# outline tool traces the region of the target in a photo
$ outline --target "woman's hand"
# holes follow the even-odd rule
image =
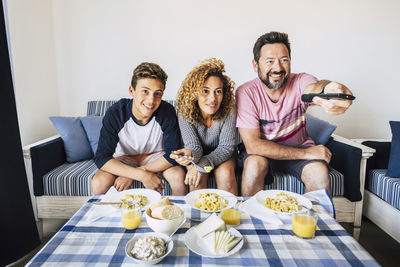
[[[192,156],[192,150],[190,149],[185,148],[181,149],[174,151],[170,154],[170,158],[174,159],[177,163],[183,166],[185,166],[189,165],[194,158]]]
[[[196,167],[192,165],[193,166],[188,167],[188,171],[186,175],[184,183],[187,185],[191,186],[198,187],[203,176],[202,173],[199,172]]]

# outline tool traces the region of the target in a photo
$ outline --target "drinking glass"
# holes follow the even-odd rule
[[[299,237],[304,238],[314,238],[318,219],[318,216],[316,212],[309,210],[306,211],[302,213],[293,214],[292,217],[292,229],[294,234]]]

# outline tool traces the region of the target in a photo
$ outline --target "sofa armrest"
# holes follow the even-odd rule
[[[39,196],[43,195],[43,182],[42,178],[44,174],[66,162],[66,156],[63,142],[59,134],[51,137],[29,145],[25,146],[23,149],[24,158],[27,169],[28,179],[32,181],[33,185],[33,193],[35,196]]]
[[[333,134],[326,146],[332,151],[332,158],[330,164],[332,167],[341,172],[344,176],[344,196],[353,202],[362,200],[364,189],[366,165],[367,159],[372,156],[376,149],[374,149],[338,135]]]
[[[355,139],[355,141],[372,148],[376,150],[376,151],[373,156],[368,159],[366,167],[366,181],[367,181],[369,177],[368,176],[369,171],[373,169],[387,169],[389,161],[391,144],[391,140],[383,139]]]
[[[356,142],[361,142],[362,144],[372,148],[376,150],[376,153],[368,160],[367,167],[367,174],[370,169],[387,169],[390,155],[391,140],[381,139],[374,139],[370,140],[362,139],[357,139]]]

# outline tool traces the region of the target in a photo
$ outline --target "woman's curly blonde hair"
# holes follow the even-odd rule
[[[216,113],[212,117],[213,120],[217,120],[222,118],[231,112],[232,112],[234,105],[234,82],[229,77],[224,74],[225,70],[224,62],[215,58],[211,58],[203,61],[198,65],[192,69],[183,81],[178,92],[177,101],[177,106],[178,114],[183,116],[195,123],[200,123],[202,118],[200,108],[198,104],[198,98],[199,94],[203,88],[205,80],[210,76],[214,76],[220,78],[223,84],[223,99],[220,107]]]

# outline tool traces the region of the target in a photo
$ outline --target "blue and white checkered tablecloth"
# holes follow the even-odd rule
[[[215,266],[219,265],[228,266],[320,266],[380,266],[363,247],[352,237],[327,213],[320,212],[315,239],[301,239],[292,234],[290,218],[282,219],[285,225],[277,226],[271,225],[246,214],[242,214],[241,224],[235,228],[243,235],[245,241],[243,246],[239,252],[226,258],[210,258],[200,256],[190,251],[184,244],[184,233],[192,226],[198,224],[198,222],[188,219],[172,238],[175,246],[172,252],[157,265],[165,266]],[[83,206],[30,261],[27,266],[122,266],[136,265],[134,261],[125,255],[125,244],[137,233],[143,233],[153,231],[147,226],[144,214],[139,228],[135,230],[124,230],[118,212],[93,222],[88,219],[93,206],[90,202],[97,201],[100,196],[96,195]],[[184,205],[185,211],[187,217],[203,219],[210,214],[191,209],[188,205]],[[185,204],[183,197],[169,197],[174,203]],[[318,204],[314,199],[312,208],[318,208]]]

